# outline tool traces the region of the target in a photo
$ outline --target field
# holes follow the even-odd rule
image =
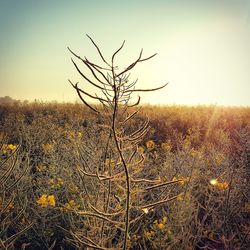
[[[124,216],[126,193],[125,177],[122,170],[121,161],[110,138],[108,118],[97,116],[80,104],[33,103],[29,104],[20,103],[9,105],[1,105],[1,142],[0,149],[1,163],[0,216],[1,220],[0,241],[2,249],[118,249],[122,246],[124,230]],[[249,185],[249,144],[250,112],[249,108],[225,108],[213,106],[206,107],[164,106],[143,106],[141,110],[123,129],[127,132],[139,127],[149,117],[150,128],[140,141],[126,155],[131,158],[130,153],[134,154],[133,160],[127,160],[131,184],[130,189],[129,234],[127,246],[131,249],[249,249],[249,220],[250,216]]]
[[[182,106],[142,106],[141,110],[124,124],[116,128],[116,132],[124,139],[118,141],[119,147],[124,149],[122,159],[112,138],[109,116],[95,114],[81,104],[36,103],[1,104],[0,111],[0,179],[1,183],[0,194],[0,249],[121,249],[124,243],[125,227],[128,222],[128,234],[126,246],[130,249],[249,249],[250,243],[250,196],[249,179],[250,175],[249,154],[250,108],[203,106],[190,107]],[[132,132],[146,124],[148,128],[144,134]],[[129,188],[122,160],[125,159],[129,180]],[[126,139],[125,134],[140,135],[136,139],[130,137]]]

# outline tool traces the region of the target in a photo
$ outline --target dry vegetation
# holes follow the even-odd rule
[[[250,213],[249,188],[249,140],[250,108],[190,107],[171,106],[167,107],[145,106],[137,109],[141,97],[133,104],[131,97],[134,93],[159,90],[166,85],[151,89],[138,89],[135,82],[129,82],[129,73],[137,64],[148,60],[156,55],[143,58],[141,50],[138,58],[123,70],[119,70],[115,63],[116,54],[123,48],[124,42],[113,55],[110,64],[106,61],[96,43],[89,37],[95,47],[105,66],[97,65],[86,58],[82,58],[70,49],[73,65],[82,78],[96,89],[96,95],[87,92],[76,83],[70,82],[85,106],[77,104],[9,103],[0,105],[0,221],[0,248],[5,249],[129,249],[133,250],[146,249],[249,249],[249,217]],[[86,100],[86,96],[99,102],[98,106],[89,104]],[[81,70],[82,65],[91,73],[91,78]]]
[[[125,199],[124,176],[100,181],[99,179],[109,176],[111,171],[117,171],[121,168],[119,159],[112,150],[106,150],[107,134],[103,120],[78,104],[52,104],[35,103],[31,104],[1,105],[1,175],[0,204],[1,228],[0,241],[2,249],[85,249],[85,240],[91,245],[98,244],[100,249],[109,248],[117,249],[121,246],[124,222],[118,212],[123,212]],[[131,188],[131,207],[130,216],[132,220],[129,230],[128,246],[132,249],[249,249],[249,217],[250,213],[249,194],[249,134],[250,108],[190,107],[171,106],[167,107],[144,106],[138,116],[131,120],[128,130],[138,127],[147,115],[150,119],[150,130],[137,147],[137,163],[128,167],[132,179],[149,179],[153,182],[140,183],[134,182]],[[176,198],[170,202],[144,207],[140,204],[149,204],[172,197]],[[97,165],[100,172],[99,176],[88,176],[88,172],[96,175]],[[108,208],[106,206],[108,187],[110,188]],[[100,217],[87,216],[92,213]]]

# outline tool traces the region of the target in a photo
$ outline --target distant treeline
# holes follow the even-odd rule
[[[0,104],[8,104],[15,103],[19,103],[22,101],[14,99],[9,96],[3,96],[5,97],[0,97]]]

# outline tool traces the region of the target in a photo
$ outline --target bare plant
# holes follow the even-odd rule
[[[120,248],[127,249],[130,236],[131,228],[135,229],[136,225],[145,214],[157,207],[178,197],[170,197],[163,194],[155,200],[146,199],[147,193],[165,186],[180,181],[171,181],[163,183],[159,179],[141,178],[139,173],[135,169],[142,165],[144,161],[143,153],[138,152],[138,146],[150,128],[148,119],[142,123],[138,128],[129,129],[129,123],[141,109],[134,108],[140,104],[140,95],[135,103],[131,103],[132,94],[141,92],[154,91],[164,88],[167,84],[161,86],[156,88],[146,89],[137,89],[135,86],[138,81],[129,82],[130,71],[138,64],[153,58],[156,54],[143,58],[143,50],[141,50],[137,59],[130,64],[124,69],[120,71],[114,60],[123,47],[126,41],[113,53],[110,63],[105,59],[100,49],[91,37],[87,35],[90,40],[96,49],[102,61],[105,66],[101,66],[94,63],[85,57],[83,58],[68,48],[72,55],[87,67],[93,77],[89,78],[80,68],[73,58],[70,58],[75,68],[85,81],[101,93],[99,94],[91,94],[69,80],[82,102],[103,120],[103,128],[107,130],[106,145],[103,149],[102,156],[98,163],[95,167],[91,168],[88,164],[88,160],[83,155],[79,146],[79,155],[81,155],[81,165],[77,168],[83,177],[94,178],[99,189],[95,189],[97,199],[94,205],[90,198],[87,202],[86,211],[80,211],[78,214],[88,217],[94,218],[94,220],[88,220],[90,227],[94,225],[101,225],[100,233],[91,235],[100,236],[99,238],[83,235],[80,236],[72,232],[74,239],[84,245],[98,249],[106,249],[106,247],[113,247],[115,238],[118,231],[121,236],[115,244],[116,249]],[[86,97],[98,102],[102,105],[95,106],[86,101]],[[118,197],[118,187],[125,191],[122,196]],[[86,197],[91,197],[90,190],[85,186]],[[142,197],[134,201],[132,196],[136,194]],[[108,241],[113,241],[112,245]],[[123,204],[120,208],[119,204]]]
[[[9,145],[0,143],[0,152],[6,151],[0,159],[0,218],[1,222],[0,229],[0,249],[13,249],[16,241],[32,227],[33,223],[31,223],[20,230],[16,228],[16,224],[21,216],[23,215],[28,205],[19,200],[19,194],[21,191],[18,185],[20,181],[28,172],[29,166],[28,158],[20,153],[20,146],[17,147],[10,144],[13,148],[9,149]],[[13,211],[17,203],[22,204],[20,209],[14,213]],[[24,157],[23,158],[23,163],[21,164],[20,158]],[[5,151],[4,148],[8,148]],[[12,231],[10,235],[9,231]]]

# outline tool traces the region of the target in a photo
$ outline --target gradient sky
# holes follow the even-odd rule
[[[156,52],[157,56],[149,61],[140,64],[132,73],[131,80],[139,79],[137,87],[155,87],[167,82],[170,84],[162,91],[143,95],[141,100],[145,103],[178,104],[190,104],[250,105],[250,0],[125,0],[42,0],[0,0],[0,96],[10,96],[17,99],[52,101],[77,101],[77,95],[69,84],[68,79],[81,82],[83,88],[93,91],[78,75],[70,60],[71,55],[67,50],[67,46],[82,56],[86,56],[94,61],[99,62],[95,48],[91,44],[85,34],[89,34],[100,47],[107,58],[120,46],[122,41],[126,40],[125,47],[117,58],[123,67],[136,59],[141,48],[144,48],[144,55],[148,56]]]

